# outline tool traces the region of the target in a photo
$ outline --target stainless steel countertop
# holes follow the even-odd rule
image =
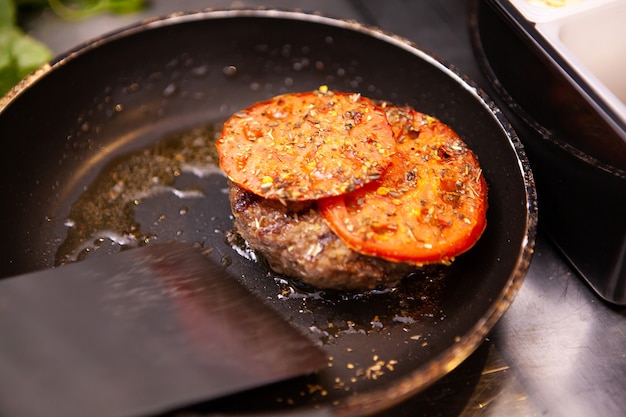
[[[480,348],[454,371],[424,392],[379,416],[485,416],[616,417],[624,415],[626,408],[626,309],[607,305],[598,298],[569,266],[542,232],[540,226],[535,253],[526,279],[512,305]],[[320,11],[331,16],[359,20],[406,37],[460,70],[499,103],[477,64],[472,51],[468,26],[469,4],[458,0],[447,0],[426,2],[402,0],[380,1],[366,0],[280,1],[152,0],[149,7],[141,13],[123,16],[102,15],[85,21],[67,22],[48,12],[30,18],[26,23],[29,33],[47,43],[58,55],[94,37],[145,18],[180,11],[210,7],[249,6],[267,6]],[[523,142],[526,132],[518,131]]]

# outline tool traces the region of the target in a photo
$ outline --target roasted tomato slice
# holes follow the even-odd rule
[[[471,248],[480,237],[486,226],[487,186],[475,155],[451,128],[434,118],[409,108],[387,107],[386,112],[396,138],[396,152],[392,158],[390,167],[379,180],[353,192],[319,200],[318,207],[323,217],[335,233],[350,247],[358,252],[391,260],[416,264],[449,263],[458,255]]]
[[[359,188],[380,177],[390,163],[390,157],[395,149],[395,140],[390,126],[383,111],[368,99],[356,94],[333,92],[324,87],[312,92],[285,94],[254,105],[237,113],[227,120],[217,144],[221,167],[228,177],[239,186],[265,198],[289,201],[312,200],[345,193]]]

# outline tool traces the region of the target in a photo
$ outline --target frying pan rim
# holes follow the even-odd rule
[[[370,415],[388,408],[405,400],[426,388],[455,368],[475,351],[511,304],[525,277],[533,255],[538,221],[537,196],[532,172],[522,144],[512,126],[490,98],[475,83],[453,66],[434,54],[422,48],[412,41],[374,26],[347,19],[331,17],[317,12],[259,7],[253,8],[211,8],[175,13],[148,19],[110,32],[78,46],[58,56],[28,76],[0,99],[0,115],[19,96],[23,94],[49,72],[61,68],[73,59],[106,43],[160,27],[182,24],[193,21],[248,17],[303,21],[349,30],[386,42],[392,46],[401,48],[438,69],[470,93],[491,116],[508,142],[517,158],[517,170],[523,179],[526,214],[523,237],[518,250],[518,256],[505,285],[487,310],[468,332],[456,338],[455,343],[424,364],[386,388],[348,397],[337,405],[330,405],[333,415],[342,416]]]

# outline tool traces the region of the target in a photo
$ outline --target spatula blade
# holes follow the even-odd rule
[[[138,416],[158,413],[316,371],[328,363],[325,353],[206,256],[185,244],[167,243],[129,250],[118,254],[0,281],[0,415],[4,417]]]

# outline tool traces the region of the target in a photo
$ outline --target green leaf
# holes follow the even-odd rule
[[[108,12],[119,14],[124,14],[136,12],[142,9],[145,5],[145,0],[55,0],[48,0],[51,9],[58,15],[67,20],[75,20],[87,18],[101,13]]]
[[[0,27],[0,95],[4,95],[7,91],[27,75],[48,61],[51,57],[51,53],[47,47],[38,41],[24,33],[16,27]]]
[[[0,28],[6,27],[10,27],[14,25],[16,21],[16,11],[15,4],[13,0],[0,0]]]
[[[17,38],[13,44],[13,54],[15,58],[17,74],[21,79],[38,68],[43,64],[51,59],[52,57],[51,51],[42,43],[27,35],[24,35]]]
[[[139,11],[143,8],[145,4],[144,0],[109,0],[104,3],[108,3],[108,10],[113,13],[122,14],[133,13]]]
[[[12,51],[12,45],[16,37],[15,29],[11,26],[2,26],[0,29],[0,95],[4,95],[11,87],[17,83],[20,79],[17,75],[16,64]]]
[[[50,50],[42,43],[24,33],[16,24],[18,11],[17,6],[43,7],[47,4],[60,16],[67,19],[81,19],[100,13],[107,12],[119,14],[137,12],[145,6],[145,0],[0,0],[0,95],[4,94],[24,77],[51,59],[52,55]]]

